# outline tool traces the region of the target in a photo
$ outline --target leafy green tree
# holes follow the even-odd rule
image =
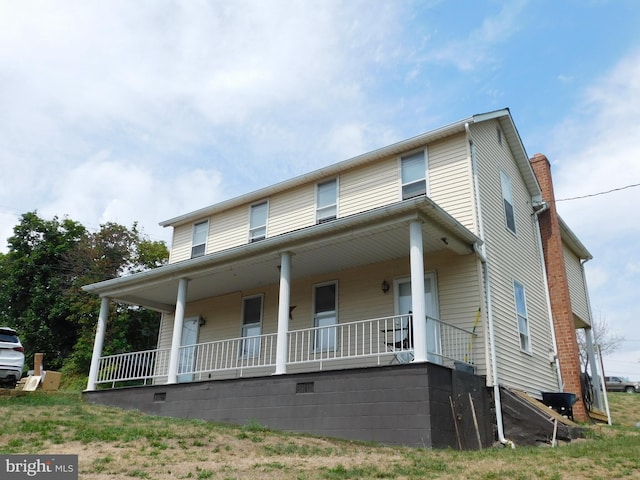
[[[86,230],[82,225],[67,218],[61,219],[55,217],[51,220],[45,220],[39,217],[36,212],[29,212],[22,215],[20,222],[14,229],[14,235],[8,239],[9,253],[3,257],[2,272],[2,291],[0,295],[0,323],[17,328],[27,353],[27,362],[31,365],[34,352],[46,352],[48,367],[59,368],[67,355],[71,352],[78,335],[75,325],[68,319],[69,299],[64,293],[70,288],[70,278],[65,263],[66,256],[86,235]]]
[[[88,371],[91,359],[95,329],[101,301],[96,297],[81,291],[80,287],[87,284],[118,277],[124,274],[139,272],[160,266],[166,263],[169,253],[164,242],[150,241],[141,234],[135,223],[130,230],[116,223],[108,223],[101,226],[99,231],[88,235],[68,257],[69,264],[73,265],[73,271],[81,273],[75,281],[76,288],[69,294],[72,298],[70,315],[80,327],[80,335],[66,366],[67,371],[80,373]],[[111,302],[103,354],[110,354],[149,349],[154,347],[157,341],[159,322],[159,313],[135,306],[115,302]]]
[[[9,241],[9,253],[0,257],[0,324],[17,327],[26,351],[28,364],[32,365],[33,353],[45,352],[45,364],[48,369],[58,369],[64,367],[67,372],[87,373],[90,362],[100,300],[80,290],[83,285],[153,268],[167,263],[168,251],[164,243],[150,241],[139,230],[136,223],[130,228],[114,223],[103,224],[97,232],[90,233],[80,224],[67,218],[47,220],[40,218],[35,211],[23,214]],[[104,349],[105,353],[110,353],[150,348],[155,344],[159,322],[158,314],[138,307],[112,302]]]

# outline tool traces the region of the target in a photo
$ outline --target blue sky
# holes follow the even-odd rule
[[[476,114],[509,106],[529,155],[544,152],[552,162],[557,199],[584,196],[640,183],[640,129],[637,114],[640,107],[640,2],[632,0],[499,1],[273,1],[20,1],[0,0],[0,250],[6,252],[6,240],[22,213],[35,210],[45,217],[67,215],[92,229],[109,220],[129,225],[137,220],[151,239],[169,240],[170,232],[158,226],[159,221],[301,174]],[[607,320],[611,331],[625,338],[617,353],[605,358],[606,372],[640,379],[640,223],[640,186],[559,204],[559,212],[595,257],[586,265],[594,314]]]

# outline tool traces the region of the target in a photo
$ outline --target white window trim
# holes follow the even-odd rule
[[[262,335],[264,312],[264,293],[259,293],[261,294],[250,295],[242,297],[241,312],[241,330],[240,335],[242,339],[246,338],[245,329],[247,327],[254,327],[258,326],[260,330],[258,337]],[[245,307],[245,301],[256,298],[261,298],[260,319],[258,322],[247,324],[244,323]],[[244,352],[244,348],[239,347],[238,354],[239,358],[252,358],[260,355],[260,341],[258,338],[258,346],[257,351],[252,355],[246,355]]]
[[[316,220],[316,224],[317,224],[333,220],[338,218],[339,206],[339,181],[338,177],[326,180],[316,183],[315,192],[315,202]],[[330,182],[335,182],[336,188],[336,196],[334,204],[322,207],[319,207],[318,202],[318,196],[319,186],[323,184],[329,183]],[[330,207],[335,205],[335,217],[333,218],[327,217],[321,218],[320,211]]]
[[[269,212],[270,208],[269,199],[261,201],[252,203],[249,207],[248,230],[248,242],[251,243],[262,240],[267,238],[268,227],[269,219]],[[264,225],[256,226],[252,227],[251,223],[252,209],[266,203],[267,213]],[[259,236],[254,236],[253,233],[255,230],[263,228],[265,231],[263,239]]]
[[[192,224],[192,229],[191,250],[191,254],[190,258],[194,258],[206,255],[206,250],[208,241],[210,224],[209,219],[203,221],[199,221]],[[194,243],[195,239],[194,239],[196,231],[196,226],[200,225],[202,224],[206,224],[206,235],[204,240],[205,241],[197,244]],[[194,257],[193,253],[195,247],[202,246],[200,245],[204,245],[204,250],[202,254]]]
[[[511,176],[501,169],[500,172],[500,186],[502,197],[502,203],[503,217],[505,224],[505,228],[514,235],[518,232],[516,218],[516,208],[513,199],[513,182]],[[508,202],[512,209],[513,225],[513,230],[509,226],[509,221],[507,217],[507,211],[505,207],[505,201]],[[505,181],[508,186],[509,191],[505,192]]]
[[[406,157],[412,156],[418,153],[423,153],[425,162],[425,196],[430,196],[429,173],[429,161],[428,146],[426,146],[422,149],[416,150],[404,153],[398,157],[397,162],[398,168],[399,190],[399,197],[401,201],[405,201],[403,191],[405,185],[402,180],[402,159]],[[418,197],[409,197],[409,199]]]
[[[520,349],[523,353],[532,354],[532,348],[530,330],[530,326],[527,303],[527,297],[526,288],[524,284],[514,279],[513,282],[513,290],[515,311],[516,323],[516,330],[518,334],[518,344],[520,345]],[[522,332],[520,328],[520,314],[518,310],[518,305],[517,286],[521,287],[524,301],[524,312],[525,314],[524,319],[526,323],[526,332]],[[526,348],[523,348],[522,336],[526,337]]]

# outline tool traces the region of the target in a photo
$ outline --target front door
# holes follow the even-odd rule
[[[440,327],[437,320],[439,317],[438,311],[436,277],[434,272],[425,275],[424,284],[426,324],[427,346],[427,358],[430,362],[442,364],[441,349]],[[409,277],[398,279],[394,282],[395,289],[396,309],[396,315],[405,315],[412,311],[411,282]],[[403,328],[409,329],[408,325],[403,325]]]
[[[336,328],[331,326],[337,323],[337,283],[329,283],[314,286],[314,327],[318,328],[315,337],[315,347],[316,351],[331,351],[336,349]]]
[[[198,341],[198,337],[200,320],[199,317],[192,317],[184,320],[183,325],[181,341],[181,346],[179,358],[179,362],[177,380],[179,382],[188,382],[193,381],[194,376],[192,372],[194,370],[196,358],[196,345]]]

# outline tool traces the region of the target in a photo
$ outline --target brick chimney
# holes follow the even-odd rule
[[[552,314],[557,346],[560,369],[565,392],[575,393],[579,398],[573,408],[574,418],[580,421],[588,421],[587,411],[582,399],[580,376],[581,372],[579,354],[571,303],[568,279],[565,266],[560,227],[556,207],[551,172],[550,163],[545,155],[537,153],[530,161],[541,188],[542,198],[548,205],[548,209],[539,215],[539,223],[548,283]]]

